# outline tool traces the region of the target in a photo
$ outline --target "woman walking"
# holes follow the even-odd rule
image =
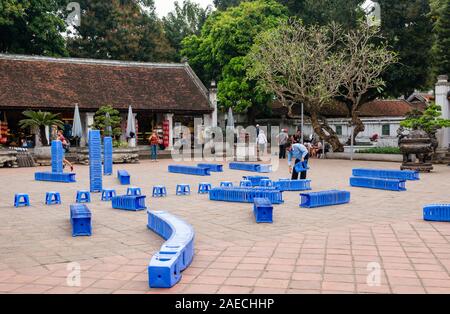
[[[60,142],[61,141],[63,148],[65,152],[68,152],[69,148],[69,144],[65,137],[64,138],[63,131],[61,130],[59,130],[57,134],[57,138]],[[72,172],[73,172],[74,169],[73,164],[70,163],[64,156],[63,161],[64,168],[67,164],[69,166]]]
[[[159,142],[159,138],[156,133],[157,132],[153,131],[151,136],[150,136],[148,140],[149,140],[151,148],[151,158],[152,162],[157,162],[157,155]]]

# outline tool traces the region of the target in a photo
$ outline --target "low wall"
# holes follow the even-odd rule
[[[392,154],[374,154],[357,153],[353,154],[353,159],[356,160],[376,161],[393,162],[398,162],[402,163],[403,161],[403,156],[399,154],[398,155]],[[327,153],[327,159],[337,159],[350,160],[351,158],[351,153],[347,153],[343,152],[345,153]]]

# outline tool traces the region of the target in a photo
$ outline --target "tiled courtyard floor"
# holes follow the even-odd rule
[[[69,217],[69,205],[74,202],[76,190],[88,188],[88,167],[76,166],[78,183],[68,185],[33,181],[35,169],[0,169],[0,293],[308,293],[450,293],[450,223],[429,223],[422,220],[422,209],[425,204],[450,201],[450,167],[437,166],[435,173],[422,175],[422,181],[407,183],[408,191],[403,193],[385,191],[350,188],[347,183],[353,167],[369,167],[398,169],[398,164],[369,162],[326,160],[312,160],[310,176],[315,191],[330,189],[349,189],[352,193],[352,203],[342,206],[313,209],[300,209],[298,192],[284,193],[285,204],[275,207],[274,224],[255,224],[250,204],[213,202],[195,193],[199,182],[209,181],[215,185],[224,180],[238,182],[246,172],[226,170],[223,174],[214,173],[210,178],[167,174],[168,161],[153,163],[145,161],[138,165],[114,166],[129,171],[132,177],[132,184],[143,188],[145,194],[150,195],[152,186],[162,184],[168,187],[170,196],[164,199],[146,199],[151,210],[165,210],[179,216],[194,226],[196,233],[196,254],[192,265],[184,272],[181,282],[171,290],[149,290],[146,268],[152,255],[164,241],[146,228],[146,212],[128,212],[111,209],[110,203],[100,203],[98,195],[94,195],[92,204],[94,236],[72,238]],[[371,271],[369,264],[375,262],[381,265],[381,285],[372,287],[367,284],[367,278]],[[13,209],[13,195],[17,192],[30,193],[32,207]],[[81,264],[81,285],[76,287],[67,286],[73,270],[66,266],[73,262]],[[45,191],[61,191],[63,206],[44,206]],[[183,197],[173,196],[176,183],[189,183],[194,191],[193,196]],[[114,188],[121,194],[127,188],[119,185],[116,176],[105,178],[104,186]],[[284,162],[278,171],[269,175],[274,179],[287,177],[287,166]]]

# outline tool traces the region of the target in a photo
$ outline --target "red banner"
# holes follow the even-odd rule
[[[169,120],[164,120],[163,125],[163,143],[165,147],[169,147],[170,143],[170,125]]]

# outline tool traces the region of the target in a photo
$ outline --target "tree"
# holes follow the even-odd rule
[[[0,0],[0,52],[5,53],[30,54],[53,56],[67,56],[67,51],[65,47],[65,41],[61,33],[65,31],[66,25],[64,21],[57,13],[60,6],[59,0]]]
[[[343,68],[345,64],[344,54],[335,48],[341,31],[336,25],[326,26],[311,25],[307,26],[295,21],[291,21],[276,28],[263,33],[259,36],[249,56],[252,65],[247,73],[251,79],[259,79],[263,89],[276,95],[281,102],[289,109],[290,115],[294,106],[304,103],[305,111],[309,114],[315,133],[332,145],[334,151],[343,151],[343,146],[340,142],[335,132],[327,123],[326,118],[321,114],[337,95],[343,79]]]
[[[214,0],[214,4],[217,9],[217,10],[224,11],[231,7],[234,7],[239,5],[243,0]]]
[[[112,107],[111,105],[106,105],[99,108],[99,110],[95,113],[94,118],[94,124],[91,126],[94,128],[101,131],[102,136],[111,136],[115,138],[119,137],[122,133],[121,126],[121,121],[120,112]],[[112,134],[107,134],[107,130],[110,126]],[[107,118],[107,114],[109,114],[109,119]]]
[[[45,130],[48,125],[48,127],[55,126],[61,128],[65,125],[63,123],[59,118],[59,114],[53,114],[49,112],[35,111],[27,110],[22,113],[26,118],[19,122],[20,127],[24,129],[26,128],[35,129],[39,129],[39,134],[40,140],[43,146],[48,146],[49,144],[47,139]]]
[[[216,12],[210,16],[204,25],[200,36],[193,35],[184,39],[182,54],[188,58],[190,64],[205,84],[209,84],[212,80],[218,81],[218,95],[219,105],[224,109],[231,107],[240,113],[252,108],[257,108],[266,104],[267,95],[255,87],[257,82],[246,80],[246,69],[248,65],[244,60],[258,34],[263,31],[275,27],[283,20],[287,18],[287,11],[283,6],[272,0],[259,0],[250,2],[242,2],[239,6],[231,8],[223,12]]]
[[[378,0],[381,7],[381,31],[388,43],[394,50],[398,52],[399,62],[389,68],[383,77],[386,81],[386,91],[388,95],[396,97],[401,96],[408,97],[413,93],[415,89],[423,89],[428,88],[431,60],[432,32],[432,22],[430,16],[430,6],[428,0]]]
[[[339,48],[344,55],[345,65],[342,69],[343,73],[342,85],[339,91],[339,96],[343,98],[348,107],[352,120],[352,125],[354,126],[353,143],[358,135],[366,129],[359,116],[358,111],[363,104],[369,100],[370,94],[374,91],[380,94],[385,84],[381,76],[388,67],[398,61],[396,53],[390,50],[385,43],[377,44],[375,41],[380,39],[378,28],[362,23],[356,29],[345,32],[339,41]],[[349,142],[353,141],[350,137]]]
[[[134,0],[114,0],[110,1],[94,0],[80,0],[80,5],[82,10],[81,25],[77,27],[74,36],[68,38],[68,46],[71,56],[75,57],[139,61],[149,62],[168,61],[174,58],[174,52],[164,34],[162,23],[156,16],[153,0],[140,1]]]
[[[420,129],[426,132],[433,137],[439,129],[446,128],[450,128],[450,120],[442,118],[442,108],[434,103],[433,103],[423,112],[415,110],[410,113],[405,120],[401,122],[401,126],[410,129],[415,130]]]
[[[444,0],[445,2],[435,25],[434,30],[436,36],[436,40],[435,45],[433,52],[433,57],[435,72],[438,75],[450,75],[450,55],[449,51],[450,43],[450,0]]]
[[[203,9],[200,5],[189,0],[184,0],[181,6],[177,0],[175,3],[175,9],[163,18],[164,29],[167,37],[171,45],[176,51],[176,58],[178,62],[181,58],[180,53],[182,40],[187,37],[193,35],[200,35],[201,29],[207,18],[212,12],[210,7]]]

